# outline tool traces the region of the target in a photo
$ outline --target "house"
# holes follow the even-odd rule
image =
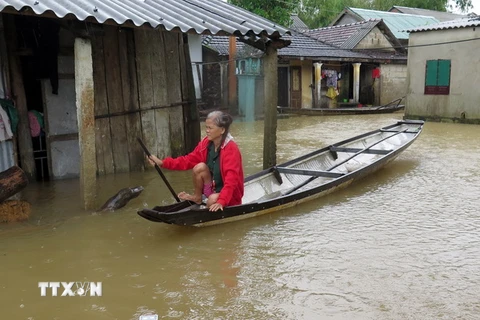
[[[440,22],[439,20],[432,16],[423,16],[415,14],[410,14],[363,9],[347,7],[330,23],[330,26],[350,24],[352,23],[374,19],[381,19],[403,46],[408,46],[408,33],[404,31],[411,28],[433,24]]]
[[[281,38],[290,31],[268,20],[219,0],[163,0],[159,2],[96,0],[78,0],[73,7],[71,1],[59,0],[45,0],[36,2],[3,1],[0,7],[0,58],[2,62],[1,79],[5,81],[4,99],[19,120],[13,135],[0,149],[7,152],[9,160],[0,163],[7,166],[17,162],[31,179],[47,177],[56,179],[80,177],[80,184],[93,194],[96,175],[144,169],[144,154],[135,139],[142,138],[152,154],[177,156],[193,149],[200,138],[199,121],[196,105],[189,48],[189,35],[213,34],[238,37],[255,46],[266,48],[279,48],[287,44]],[[32,137],[29,122],[33,111],[43,114],[44,126],[40,134]],[[31,121],[37,125],[42,121],[37,119]]]
[[[480,17],[453,20],[426,26],[410,29],[410,48],[408,52],[408,61],[407,82],[408,90],[405,117],[411,119],[422,119],[438,121],[449,121],[480,124],[480,109],[479,105],[480,97],[480,66],[479,62],[480,42]]]
[[[308,30],[304,34],[323,42],[342,49],[350,50],[368,55],[370,58],[360,65],[360,91],[359,98],[360,102],[367,104],[384,105],[406,95],[406,64],[407,60],[406,51],[403,47],[400,42],[390,30],[383,20],[372,19],[367,20],[348,24]],[[378,77],[372,77],[374,72]]]
[[[278,50],[278,106],[301,108],[337,107],[360,104],[386,104],[406,95],[406,54],[402,46],[382,20],[369,20],[346,25],[308,30],[301,33],[292,31],[291,44]],[[215,75],[207,74],[211,88],[205,84],[205,90],[219,95],[226,90],[220,83],[227,83],[226,72],[221,70],[229,58],[230,50],[228,37],[208,36],[203,40],[206,69],[216,70]],[[252,75],[255,79],[250,93],[242,93],[250,96],[255,116],[259,116],[263,113],[261,95],[257,96],[255,90],[264,91],[261,73]],[[236,59],[242,61],[247,57],[261,58],[262,53],[250,50],[242,43],[236,42]],[[327,92],[332,85],[337,91],[335,97],[328,97],[332,92]],[[209,104],[222,103],[212,95]],[[238,78],[245,78],[240,65]],[[240,106],[239,114],[244,115],[246,107]],[[222,81],[215,81],[221,73],[225,76]],[[336,74],[334,81],[328,76]]]

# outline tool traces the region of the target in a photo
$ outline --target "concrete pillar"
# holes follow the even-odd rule
[[[354,70],[353,74],[354,72],[353,87],[354,85],[353,96],[354,102],[357,103],[359,102],[360,86],[360,69],[361,63],[353,63]]]
[[[79,147],[80,153],[80,185],[82,201],[86,210],[95,209],[96,187],[96,162],[95,139],[94,99],[93,65],[92,54],[92,49],[90,40],[80,38],[76,38],[74,43],[75,65],[75,81],[76,103],[78,126]]]
[[[320,107],[321,95],[321,81],[322,79],[321,70],[323,63],[318,62],[314,63],[314,72],[315,78],[314,76],[315,81],[314,86],[315,88],[314,93],[315,91],[314,101],[314,105],[317,109],[318,108]]]

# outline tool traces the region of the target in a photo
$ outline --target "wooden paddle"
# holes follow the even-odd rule
[[[167,186],[173,196],[177,202],[180,202],[180,200],[168,181],[161,170],[159,166],[155,163],[155,168],[160,175],[163,180]],[[143,142],[140,138],[137,138],[137,140],[140,144],[146,155],[150,158],[151,154],[146,147]]]

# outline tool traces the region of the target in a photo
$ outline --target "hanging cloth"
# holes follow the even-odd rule
[[[41,131],[41,127],[37,117],[36,116],[32,111],[28,111],[29,124],[30,128],[30,132],[32,137],[37,137],[39,136]]]
[[[8,116],[6,112],[3,108],[4,107],[0,107],[0,141],[10,140],[13,136],[13,134],[10,125],[10,121]]]
[[[11,130],[14,134],[16,131],[16,129],[19,121],[17,109],[16,109],[11,100],[4,99],[0,99],[0,104],[4,109],[7,113],[10,119],[10,124]]]
[[[338,81],[337,75],[337,71],[335,70],[327,70],[326,74],[327,76],[326,84],[328,87],[332,87],[336,89],[337,87],[337,79]]]
[[[338,94],[336,89],[333,87],[329,87],[327,91],[326,96],[330,98],[330,99],[334,99],[336,98]]]

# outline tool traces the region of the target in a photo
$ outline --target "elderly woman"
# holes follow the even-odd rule
[[[244,192],[244,178],[241,153],[233,138],[229,132],[229,128],[232,122],[232,118],[229,114],[219,111],[214,111],[208,114],[205,124],[206,132],[206,137],[202,139],[193,151],[187,155],[174,158],[168,157],[162,160],[152,155],[148,158],[152,165],[156,164],[161,167],[172,170],[187,170],[192,169],[193,173],[194,195],[183,192],[179,193],[178,197],[183,200],[191,201],[198,203],[202,203],[202,193],[207,199],[206,204],[210,211],[223,210],[224,206],[240,205]]]

